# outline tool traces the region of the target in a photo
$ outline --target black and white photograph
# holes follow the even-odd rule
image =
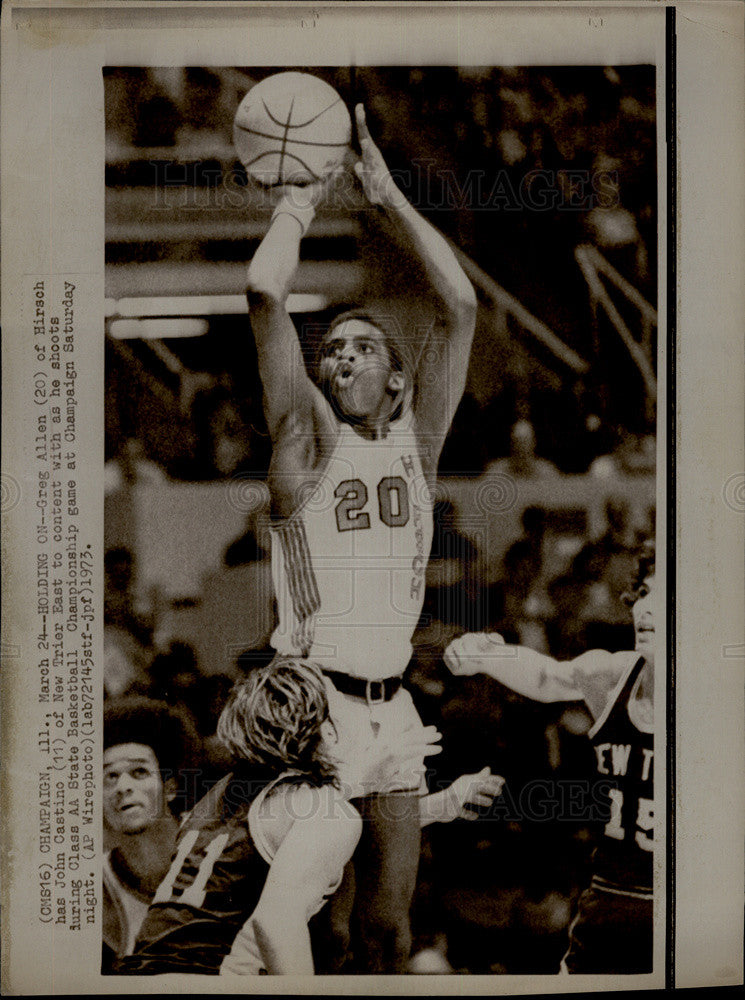
[[[2,991],[8,995],[229,994],[518,995],[743,984],[745,552],[743,216],[745,27],[739,0],[419,4],[123,1],[99,5],[11,0],[3,6],[0,44],[3,374],[2,523]]]
[[[654,717],[655,631],[664,625],[655,584],[658,293],[657,78],[654,65],[569,67],[106,68],[106,349],[104,822],[104,970],[121,973],[652,973],[653,961],[654,748],[665,740],[664,716]]]

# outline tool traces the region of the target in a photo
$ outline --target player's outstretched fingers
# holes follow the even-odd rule
[[[410,755],[417,754],[422,757],[431,756],[441,753],[443,748],[440,744],[443,735],[433,726],[426,727],[412,727],[404,731],[401,742],[402,751]]]
[[[361,146],[363,142],[372,141],[366,121],[366,114],[364,106],[362,103],[358,103],[355,107],[355,115],[358,138]]]
[[[452,673],[457,674],[459,667],[459,660],[458,651],[455,640],[448,645],[443,654],[443,660],[445,664]]]
[[[472,805],[480,807],[488,807],[492,804],[494,796],[489,794],[475,793],[470,796],[469,801]]]
[[[479,791],[487,794],[496,795],[500,794],[506,781],[502,775],[493,775],[489,767],[487,766],[475,776],[477,780],[475,786]]]

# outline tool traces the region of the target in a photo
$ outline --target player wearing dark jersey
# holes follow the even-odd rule
[[[340,794],[332,756],[336,736],[329,722],[325,681],[315,665],[287,660],[254,671],[234,688],[218,723],[218,735],[238,761],[237,766],[198,803],[181,828],[170,870],[158,889],[140,931],[134,954],[123,960],[119,971],[134,974],[177,972],[218,974],[243,924],[252,917],[255,946],[255,973],[313,973],[307,920],[339,878],[361,834],[361,817]],[[264,844],[273,841],[274,859],[268,859]]]
[[[122,960],[117,971],[130,974],[186,973],[310,974],[314,971],[307,923],[337,886],[361,833],[361,817],[345,797],[353,787],[361,795],[391,779],[414,760],[437,752],[435,728],[418,729],[394,747],[380,741],[371,746],[364,766],[353,774],[340,763],[347,758],[350,734],[329,719],[328,682],[313,663],[283,658],[254,671],[234,688],[218,723],[218,734],[238,763],[197,805],[182,823],[171,864],[148,909],[133,954]],[[421,824],[471,815],[468,806],[489,804],[502,780],[483,772],[461,777],[450,788],[423,799]]]
[[[596,772],[607,795],[607,822],[593,857],[593,872],[590,887],[581,895],[578,911],[569,931],[569,949],[562,964],[565,971],[581,973],[639,973],[652,971],[654,810],[653,771],[655,612],[656,608],[654,550],[649,542],[641,553],[633,593],[635,651],[614,653],[592,650],[564,664],[525,647],[505,645],[498,634],[468,634],[454,641],[445,652],[445,661],[454,674],[486,673],[522,695],[543,702],[583,699],[595,721],[588,735],[594,748]]]
[[[582,895],[577,915],[570,928],[570,948],[563,962],[568,972],[648,972],[652,970],[653,799],[653,720],[645,711],[642,689],[643,675],[648,669],[646,657],[638,657],[629,670],[624,672],[603,713],[588,733],[593,747],[597,775],[607,780],[610,815],[594,854],[591,885]]]

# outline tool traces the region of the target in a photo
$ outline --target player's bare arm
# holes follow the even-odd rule
[[[292,803],[292,812],[296,818],[275,855],[260,899],[251,919],[265,968],[269,974],[280,975],[292,974],[312,975],[314,970],[308,926],[308,920],[324,896],[337,881],[357,845],[362,829],[362,819],[349,803],[344,801],[331,788],[315,789],[304,786],[294,791],[303,800]]]
[[[354,166],[369,202],[382,207],[399,232],[402,242],[418,261],[428,282],[437,312],[434,351],[422,353],[416,376],[414,410],[419,430],[434,442],[434,451],[439,452],[465,387],[469,355],[474,333],[477,304],[475,292],[447,241],[409,202],[392,177],[381,153],[370,136],[363,106],[356,105],[356,120],[362,159]]]
[[[520,695],[544,703],[578,700],[584,700],[595,719],[603,712],[608,696],[635,655],[631,653],[614,654],[601,650],[591,650],[570,661],[560,661],[524,646],[506,644],[498,633],[469,633],[453,641],[445,651],[444,660],[453,674],[463,676],[483,673],[495,679]]]
[[[286,187],[275,210],[270,227],[248,268],[247,287],[250,321],[256,343],[260,375],[262,380],[264,412],[273,446],[271,478],[275,487],[272,491],[277,513],[286,517],[294,510],[299,484],[298,477],[315,469],[322,457],[323,443],[332,441],[335,426],[328,404],[306,372],[296,329],[287,309],[287,301],[298,267],[301,240],[312,220],[316,203],[323,193],[324,184],[313,184],[306,187]]]

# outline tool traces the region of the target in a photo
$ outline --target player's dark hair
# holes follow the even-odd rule
[[[639,546],[634,573],[630,589],[623,597],[627,604],[632,605],[639,597],[644,580],[655,575],[655,543],[653,539],[647,539]]]
[[[357,320],[373,326],[383,334],[391,365],[392,370],[407,375],[400,350],[392,331],[390,321],[384,314],[364,308],[353,308],[337,315],[331,322],[320,342],[317,352],[315,367],[320,376],[321,364],[324,354],[325,345],[333,331],[341,325],[350,321]],[[350,423],[350,417],[340,413],[333,395],[324,380],[319,378],[320,389],[340,419]],[[390,417],[391,423],[399,418],[403,410],[406,399],[406,391],[400,394],[399,400]]]
[[[164,782],[175,776],[180,790],[171,805],[174,812],[181,812],[190,805],[187,783],[179,780],[181,772],[193,769],[199,762],[200,742],[192,721],[186,713],[163,702],[141,696],[126,696],[108,700],[105,705],[104,714],[103,750],[122,744],[133,743],[143,745],[151,748],[156,759]]]
[[[218,737],[237,761],[250,765],[254,771],[263,772],[266,778],[272,778],[288,770],[296,771],[300,777],[314,785],[337,784],[336,769],[323,744],[321,728],[329,713],[325,682],[320,668],[312,663],[298,658],[276,657],[271,664],[253,670],[246,678],[235,684],[219,719],[217,729]]]

